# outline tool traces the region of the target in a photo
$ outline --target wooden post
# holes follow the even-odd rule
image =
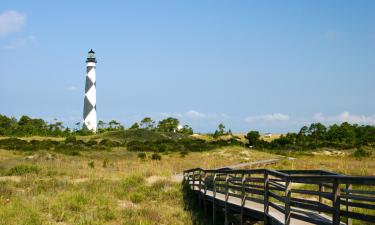
[[[229,189],[228,185],[229,181],[229,175],[227,172],[225,182],[226,182],[225,187],[225,225],[228,225],[229,224],[228,217],[228,205],[229,193]]]
[[[350,191],[352,188],[352,184],[346,184],[346,196],[347,194],[346,199],[346,212],[350,212],[352,211],[352,207],[347,204],[351,201],[350,200],[349,197],[348,197],[350,193]],[[352,225],[352,218],[347,217],[346,220],[346,225]]]
[[[240,225],[243,225],[244,215],[243,216],[244,212],[244,207],[246,202],[245,187],[245,182],[246,178],[244,173],[242,173],[241,186],[241,204],[240,221]]]
[[[333,209],[332,219],[333,225],[339,225],[340,223],[340,186],[338,182],[338,179],[335,179],[333,183],[332,193],[333,195],[333,199],[332,203]]]
[[[208,180],[207,175],[207,174],[205,171],[204,180],[204,200],[203,205],[204,203],[204,210],[206,216],[207,214],[207,210],[208,212],[207,207],[207,178]]]
[[[285,223],[283,224],[288,225],[290,224],[291,208],[290,206],[291,190],[290,180],[287,176],[285,183]]]
[[[268,215],[269,211],[269,197],[268,193],[269,189],[269,176],[267,170],[265,170],[264,175],[264,223],[265,225],[269,224],[269,219]]]
[[[213,180],[213,202],[212,200],[213,208],[213,213],[212,211],[213,217],[213,225],[216,225],[216,211],[215,206],[216,190],[216,176],[217,176],[215,172]]]
[[[324,188],[323,183],[319,183],[319,192],[322,193],[325,191],[325,186]],[[319,195],[319,203],[322,204],[323,204],[323,199],[321,195]],[[320,214],[323,212],[319,211],[319,215]]]
[[[199,192],[198,196],[198,200],[201,208],[203,206],[202,201],[202,191],[201,193],[202,186],[201,188],[202,182],[202,172],[203,171],[199,170],[199,175],[198,188]]]
[[[191,189],[190,182],[190,172],[188,172],[187,175],[187,183],[190,189]]]

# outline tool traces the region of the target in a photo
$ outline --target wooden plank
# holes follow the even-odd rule
[[[285,198],[285,204],[284,209],[285,207],[285,211],[284,218],[285,216],[284,224],[286,225],[290,225],[291,217],[291,207],[290,203],[291,199],[291,187],[289,179],[287,179],[285,185],[285,195],[284,200]]]
[[[353,200],[357,200],[371,202],[375,202],[375,197],[372,197],[360,195],[346,194],[341,194],[340,197],[343,198],[347,198]]]
[[[347,201],[349,202],[343,201],[342,200],[341,204],[347,206],[356,207],[364,209],[370,209],[375,210],[375,205],[373,204],[368,204],[359,202],[355,202]]]
[[[269,219],[269,194],[269,189],[268,191],[269,185],[269,177],[267,171],[264,175],[264,224],[268,224],[269,222],[268,217]]]
[[[373,215],[368,215],[360,213],[352,212],[347,212],[344,210],[342,211],[341,212],[342,216],[347,217],[354,219],[355,219],[368,222],[375,223],[375,216]]]
[[[339,225],[340,223],[340,187],[337,179],[336,179],[333,184],[333,196],[332,203],[333,207],[332,222],[333,225]]]

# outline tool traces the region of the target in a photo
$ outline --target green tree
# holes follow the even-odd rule
[[[177,131],[180,133],[189,135],[193,134],[193,130],[189,125],[185,125],[179,130]]]
[[[141,128],[150,130],[154,129],[155,124],[155,120],[154,122],[150,117],[146,117],[142,119],[139,125]]]
[[[163,120],[159,121],[158,126],[158,130],[164,132],[176,132],[179,124],[179,120],[175,118],[170,117]]]
[[[132,125],[131,126],[129,129],[131,130],[135,130],[140,128],[139,124],[136,122]]]
[[[115,120],[111,120],[108,124],[109,125],[108,130],[114,131],[115,130],[124,130],[124,126],[120,123]]]
[[[220,123],[218,126],[217,130],[215,130],[213,137],[216,138],[217,138],[225,134],[225,127],[223,123]]]
[[[98,124],[98,131],[101,132],[105,131],[106,129],[106,124],[103,120],[99,120],[97,126]]]
[[[309,134],[312,139],[314,140],[315,144],[319,144],[318,143],[319,140],[323,141],[325,138],[326,133],[327,129],[323,124],[319,123],[312,123],[309,128],[308,131]]]
[[[248,145],[251,146],[255,146],[258,141],[259,141],[260,137],[260,135],[258,131],[250,131],[250,133],[249,131],[245,137],[248,141]]]

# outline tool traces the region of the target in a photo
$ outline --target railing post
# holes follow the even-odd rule
[[[213,225],[217,224],[216,223],[216,210],[215,206],[216,202],[215,204],[216,192],[216,178],[217,174],[215,172],[213,179],[213,202],[212,200],[213,208],[213,213],[212,211],[213,217]]]
[[[240,224],[243,225],[244,215],[244,207],[246,202],[245,187],[245,182],[246,178],[244,173],[242,173],[241,186],[241,205],[240,220]]]
[[[332,217],[333,225],[339,225],[340,223],[340,186],[338,180],[339,179],[334,179],[332,191],[333,196],[332,206],[333,204],[333,212]]]
[[[322,182],[320,183],[319,184],[319,194],[320,192],[319,197],[319,203],[322,204],[323,204],[323,198],[321,194],[325,191],[325,188]],[[320,214],[323,212],[319,211],[319,215]]]
[[[349,206],[350,199],[349,198],[350,191],[352,188],[352,184],[346,184],[346,212],[351,212],[352,209],[351,208],[353,207]],[[346,225],[352,225],[352,218],[347,217],[346,220]]]
[[[201,184],[202,186],[202,170],[199,170],[199,174],[198,189],[199,193],[198,196],[198,200],[201,207],[203,206],[202,201],[203,196],[202,195],[201,188],[202,190]]]
[[[269,194],[268,196],[269,188],[269,175],[267,170],[265,170],[264,173],[264,223],[265,225],[269,224],[269,219],[268,215],[269,211]]]
[[[190,182],[190,172],[188,172],[187,175],[187,183],[190,189],[191,189]]]
[[[208,212],[207,207],[207,178],[208,180],[207,175],[207,174],[205,171],[204,176],[204,210],[206,216],[207,214],[207,210]]]
[[[285,184],[285,223],[283,224],[288,225],[290,224],[291,214],[290,200],[291,196],[291,188],[290,181],[289,177],[286,177]]]
[[[229,221],[228,220],[228,205],[229,193],[229,189],[228,185],[229,181],[229,173],[227,173],[226,176],[225,183],[226,181],[225,186],[225,225],[228,225]]]

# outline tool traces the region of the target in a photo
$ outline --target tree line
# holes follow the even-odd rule
[[[31,118],[25,115],[22,116],[18,119],[14,117],[9,117],[0,114],[0,136],[68,136],[73,134],[82,135],[88,135],[93,134],[91,131],[83,129],[80,122],[76,123],[76,127],[73,129],[66,127],[61,122],[56,119],[52,122],[49,123],[42,119],[38,118]],[[180,126],[180,122],[178,119],[170,117],[162,120],[157,123],[149,117],[146,117],[139,122],[134,123],[129,129],[131,130],[140,129],[144,129],[153,131],[168,132],[172,132],[186,134],[193,134],[193,129],[188,125]],[[98,132],[101,133],[109,131],[118,131],[125,130],[125,126],[116,120],[112,120],[107,123],[99,119],[98,124]]]
[[[328,127],[320,123],[313,123],[309,126],[303,126],[298,133],[291,132],[281,136],[278,138],[268,142],[262,139],[260,133],[257,131],[249,131],[245,137],[248,141],[248,146],[257,148],[278,149],[300,150],[307,149],[312,149],[326,147],[345,149],[353,148],[363,146],[373,146],[375,143],[375,127],[370,125],[366,125],[350,124],[345,122],[338,125],[339,124],[334,124]]]

